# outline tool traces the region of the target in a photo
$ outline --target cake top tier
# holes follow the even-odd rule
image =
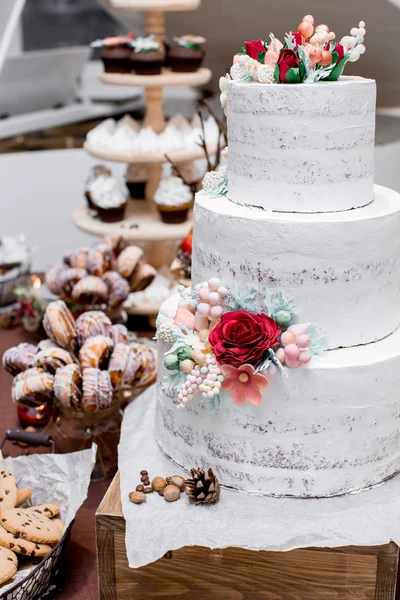
[[[324,24],[314,26],[314,18],[310,15],[306,15],[295,32],[290,31],[284,38],[283,43],[271,33],[270,40],[256,40],[245,42],[241,52],[235,55],[230,73],[233,80],[254,81],[265,84],[272,83],[290,84],[305,83],[314,83],[321,80],[332,81],[337,81],[342,74],[347,62],[356,62],[365,51],[364,38],[366,31],[364,22],[360,21],[358,27],[352,28],[350,33],[337,42],[335,33]]]

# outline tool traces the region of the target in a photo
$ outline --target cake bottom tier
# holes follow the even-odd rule
[[[328,351],[323,357],[315,358],[306,367],[289,371],[287,378],[279,376],[271,379],[260,406],[234,404],[229,396],[222,396],[221,406],[215,415],[203,406],[197,396],[184,410],[178,410],[176,394],[168,391],[162,382],[166,372],[161,361],[157,389],[156,434],[159,445],[175,463],[186,469],[197,466],[212,467],[216,472],[222,484],[248,492],[266,495],[306,497],[326,497],[358,491],[380,483],[400,471],[400,329],[384,339],[364,346]],[[160,356],[168,349],[160,342]]]

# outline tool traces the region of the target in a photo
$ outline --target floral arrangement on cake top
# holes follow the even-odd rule
[[[312,15],[306,15],[295,32],[290,31],[285,37],[283,43],[271,34],[269,41],[260,39],[246,42],[241,53],[235,55],[229,76],[234,80],[253,81],[261,83],[312,83],[320,80],[335,81],[341,76],[347,62],[356,62],[365,51],[364,38],[366,31],[364,22],[360,21],[359,26],[351,29],[350,35],[345,36],[337,43],[335,33],[331,31],[327,25],[321,24],[314,27],[314,19]],[[221,78],[222,103],[226,102],[226,78]]]
[[[158,318],[156,337],[172,347],[164,353],[164,366],[170,372],[164,379],[165,389],[177,393],[178,408],[183,409],[198,393],[213,411],[220,405],[222,392],[229,393],[234,403],[259,405],[262,399],[262,391],[268,387],[269,379],[278,374],[287,376],[289,369],[296,369],[310,362],[314,355],[322,355],[325,345],[325,335],[310,323],[295,323],[295,307],[293,301],[281,292],[266,293],[261,303],[257,298],[257,287],[248,284],[243,288],[234,287],[230,290],[222,285],[220,280],[215,277],[192,288],[181,287],[179,306],[173,318],[161,313]]]

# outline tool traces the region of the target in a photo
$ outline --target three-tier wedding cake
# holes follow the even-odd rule
[[[157,388],[156,433],[159,446],[177,464],[187,469],[193,466],[213,467],[223,485],[255,493],[280,496],[325,497],[361,490],[384,481],[400,471],[400,195],[373,183],[376,86],[374,80],[342,76],[345,62],[356,60],[364,51],[365,25],[363,21],[338,43],[325,24],[315,28],[311,15],[306,16],[295,33],[288,34],[283,45],[272,34],[270,43],[260,40],[247,43],[235,58],[230,74],[221,81],[221,100],[228,116],[228,165],[206,176],[202,191],[197,195],[194,214],[192,286],[164,303],[158,319],[159,377]]]

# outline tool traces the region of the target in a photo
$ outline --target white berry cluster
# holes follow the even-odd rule
[[[340,42],[340,43],[345,49],[349,53],[349,62],[355,62],[359,59],[361,55],[365,53],[364,37],[366,33],[365,25],[365,21],[360,21],[358,28],[352,28],[349,36],[344,36]]]
[[[207,193],[211,194],[215,193],[223,186],[227,179],[228,171],[227,166],[222,166],[219,170],[206,173],[202,183],[203,190]]]
[[[181,333],[180,329],[174,324],[173,320],[168,317],[164,315],[159,314],[157,318],[156,324],[157,330],[157,338],[162,340],[165,343],[171,345],[177,340]]]
[[[274,72],[274,68],[269,65],[265,65],[247,55],[237,55],[234,59],[234,63],[231,70],[231,75],[232,79],[243,78],[243,74],[241,77],[236,77],[243,72],[243,71],[255,81],[261,83],[269,83],[267,84],[275,83]]]
[[[240,80],[246,78],[248,74],[247,73],[246,69],[241,65],[238,63],[234,63],[236,64],[233,64],[230,70],[230,74],[232,79],[235,80]]]
[[[188,375],[178,394],[178,408],[183,409],[192,400],[193,396],[197,391],[201,392],[202,396],[207,399],[212,399],[219,395],[224,377],[218,364],[215,355],[211,353],[207,357],[203,366],[196,365]]]

